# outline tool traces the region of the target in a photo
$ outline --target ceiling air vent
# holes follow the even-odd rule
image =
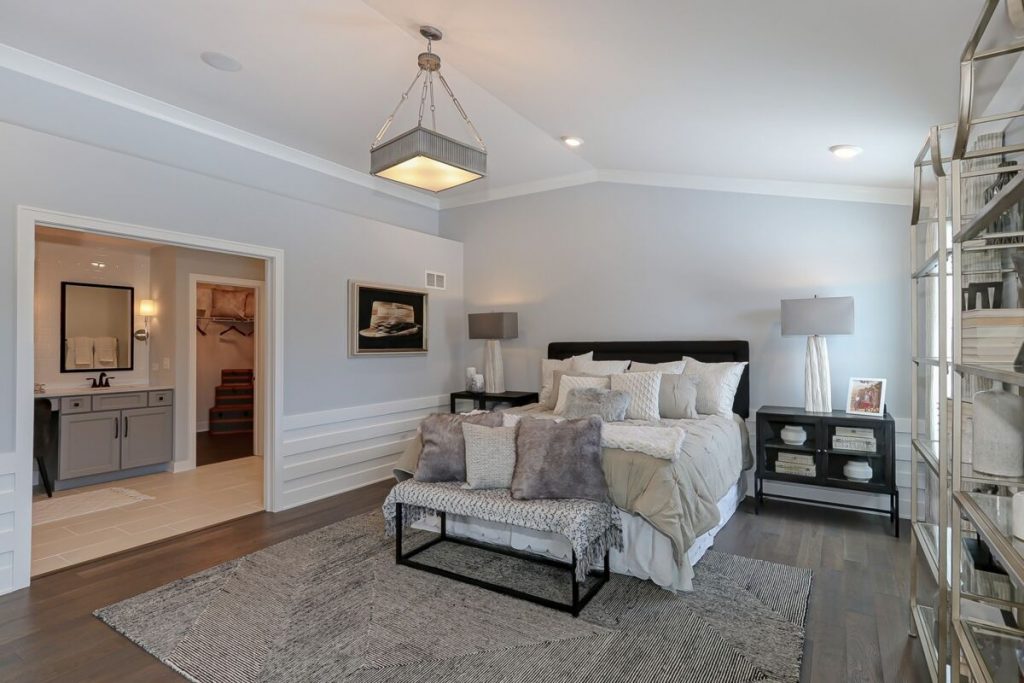
[[[446,275],[438,272],[426,271],[425,276],[425,283],[427,288],[434,289],[438,289],[442,290],[446,289]]]

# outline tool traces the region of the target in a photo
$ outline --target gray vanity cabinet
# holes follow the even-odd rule
[[[115,471],[121,468],[121,411],[102,411],[76,414],[62,415],[60,423],[59,474],[61,480]]]
[[[120,463],[121,468],[125,469],[167,462],[173,459],[173,429],[172,408],[168,406],[133,409],[122,411],[122,423]]]
[[[129,392],[67,398],[62,399],[59,423],[58,488],[80,485],[119,478],[115,473],[171,462],[173,458],[173,391],[154,391],[150,392]],[[91,479],[71,483],[83,477]],[[98,478],[93,475],[111,475]]]

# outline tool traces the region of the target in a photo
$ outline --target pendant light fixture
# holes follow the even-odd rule
[[[432,43],[442,39],[442,32],[434,27],[422,26],[419,33],[427,40],[427,51],[418,55],[419,71],[377,134],[370,151],[370,174],[433,192],[440,192],[486,176],[486,146],[440,70],[442,59],[432,51]],[[435,75],[480,147],[470,145],[437,133],[434,92]],[[422,82],[417,124],[414,128],[385,142],[382,141],[397,113],[422,77]],[[429,98],[430,128],[422,126]]]

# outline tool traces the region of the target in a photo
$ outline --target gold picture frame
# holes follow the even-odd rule
[[[425,289],[354,280],[349,280],[349,336],[348,357],[426,355],[428,351],[429,292]]]

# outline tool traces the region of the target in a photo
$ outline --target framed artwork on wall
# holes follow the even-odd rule
[[[424,289],[412,288],[349,280],[349,325],[350,329],[349,356],[365,356],[426,354],[428,350],[428,292]]]
[[[885,398],[886,380],[881,378],[851,378],[849,384],[846,413],[853,414],[875,416],[883,416],[885,409]]]

